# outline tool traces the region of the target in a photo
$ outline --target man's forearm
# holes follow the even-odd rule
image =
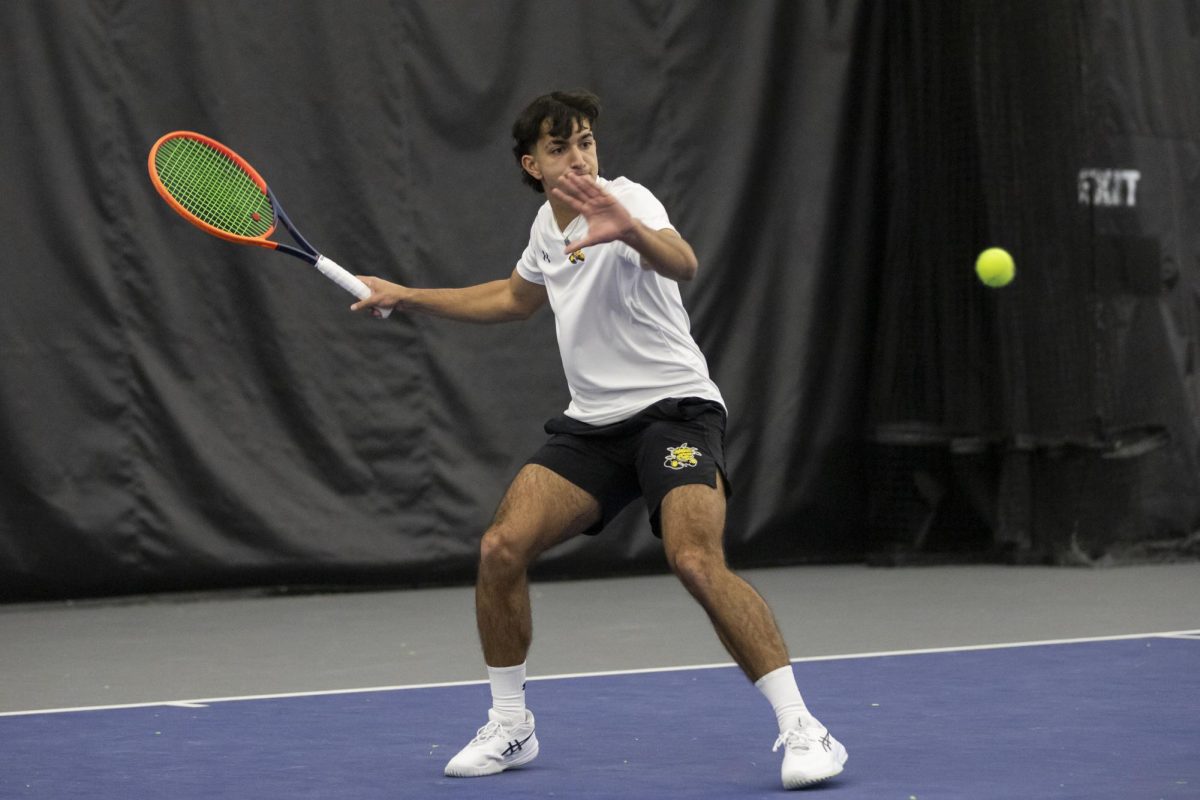
[[[529,313],[513,303],[507,280],[499,280],[463,288],[443,289],[407,289],[397,305],[403,309],[423,312],[431,315],[455,320],[482,323],[506,322],[526,318]]]
[[[698,261],[690,245],[675,233],[652,230],[639,221],[635,221],[633,231],[622,240],[641,255],[643,268],[651,269],[668,278],[678,281],[688,281],[695,277],[698,267]]]

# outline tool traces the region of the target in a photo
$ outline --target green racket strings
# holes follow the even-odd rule
[[[198,219],[224,232],[247,237],[259,237],[270,231],[274,224],[274,211],[268,197],[243,169],[222,153],[202,142],[186,137],[176,137],[161,143],[155,157],[155,168],[162,185],[175,200]]]

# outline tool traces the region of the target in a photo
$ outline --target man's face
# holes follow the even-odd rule
[[[598,175],[598,157],[595,140],[589,123],[585,120],[575,120],[571,134],[566,138],[553,137],[549,131],[551,121],[545,120],[542,125],[542,132],[532,153],[522,157],[522,164],[529,174],[542,182],[543,188],[548,195],[567,173],[572,172],[594,178]]]

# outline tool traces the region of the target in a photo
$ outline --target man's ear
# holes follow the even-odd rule
[[[542,181],[542,173],[533,156],[529,154],[524,154],[521,159],[521,166],[528,174],[536,180]]]

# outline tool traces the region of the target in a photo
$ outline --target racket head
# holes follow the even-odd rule
[[[191,131],[173,131],[159,138],[150,150],[147,162],[152,184],[169,206],[185,219],[206,232],[229,241],[277,249],[278,244],[268,239],[277,226],[276,208],[265,181],[251,165],[231,149],[210,137]]]

